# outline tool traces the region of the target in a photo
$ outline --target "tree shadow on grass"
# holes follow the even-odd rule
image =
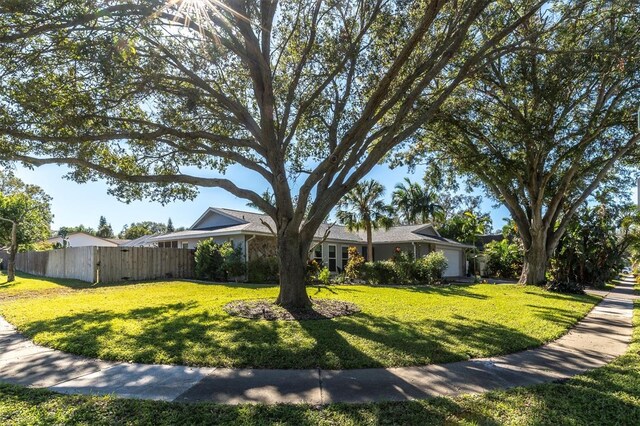
[[[577,320],[578,320],[588,313],[581,315],[574,310],[570,309],[530,304],[525,305],[530,308],[535,315],[543,320],[561,324],[566,327],[569,327],[575,324]]]
[[[425,294],[431,294],[441,296],[448,296],[467,297],[477,299],[489,299],[488,295],[478,294],[468,289],[474,285],[460,284],[454,284],[456,285],[440,286],[410,286],[406,287],[407,290]]]
[[[552,299],[564,301],[570,300],[574,300],[595,302],[599,302],[602,298],[597,296],[586,294],[574,294],[554,292],[549,291],[539,292],[527,291],[523,293],[536,297],[540,297],[548,299]]]
[[[508,353],[540,345],[541,340],[499,323],[460,316],[454,316],[446,320],[423,320],[411,322],[375,316],[365,312],[330,320],[294,321],[276,321],[250,320],[209,312],[194,301],[135,309],[123,314],[102,310],[74,313],[50,319],[28,323],[20,328],[23,333],[64,351],[92,357],[99,356],[106,359],[147,363],[172,363],[176,364],[288,369],[317,367],[333,369],[417,365],[458,361],[473,357]],[[118,326],[122,322],[137,325],[132,333]],[[38,339],[43,333],[46,339],[48,333],[55,333],[51,341]]]

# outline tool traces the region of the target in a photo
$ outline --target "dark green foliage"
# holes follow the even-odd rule
[[[50,205],[51,199],[39,186],[26,184],[9,172],[0,171],[0,217],[17,222],[17,244],[22,246],[46,239],[50,236],[50,224],[53,218]],[[0,220],[0,247],[10,245],[12,224]]]
[[[400,252],[396,253],[393,260],[370,262],[363,264],[361,271],[360,278],[371,284],[388,284],[403,285],[426,284],[436,284],[442,277],[443,272],[447,269],[447,260],[443,253],[437,251],[428,254],[427,256],[414,260],[410,254]]]
[[[517,278],[522,271],[523,261],[522,247],[517,241],[511,242],[506,238],[500,241],[492,241],[485,246],[485,254],[487,262],[487,271],[488,275],[503,278]]]
[[[133,223],[124,226],[122,230],[119,235],[120,238],[133,240],[141,237],[147,235],[162,234],[170,232],[166,224],[156,222],[148,221],[142,221],[144,222]]]
[[[252,283],[264,284],[277,283],[279,274],[279,262],[277,257],[258,257],[258,258],[250,260],[247,264],[248,281]]]
[[[67,226],[60,227],[57,233],[58,236],[65,237],[72,234],[77,233],[84,233],[90,235],[96,235],[96,230],[90,227],[85,226],[81,224],[77,226],[71,226],[67,227]]]
[[[99,220],[99,224],[98,229],[95,235],[102,238],[114,238],[114,233],[112,228],[110,224],[109,224],[104,216],[101,216]]]
[[[396,209],[401,222],[405,224],[413,224],[435,222],[441,221],[444,217],[444,209],[438,202],[438,194],[430,188],[425,185],[421,185],[416,182],[412,182],[409,178],[405,178],[403,183],[396,184],[392,197],[394,209]]]
[[[445,255],[442,252],[436,251],[430,253],[416,261],[414,271],[415,277],[418,282],[431,284],[441,279],[444,272],[448,266],[448,262]]]
[[[376,261],[374,262],[367,262],[363,265],[361,278],[368,283],[373,284],[403,284],[398,281],[398,277],[395,270],[395,264],[391,261]]]
[[[241,247],[237,246],[230,252],[226,256],[224,260],[224,266],[227,278],[237,280],[242,276],[246,275],[246,262]]]
[[[438,229],[441,236],[460,242],[468,244],[475,244],[479,235],[490,232],[491,228],[491,219],[489,213],[482,213],[466,210],[455,214],[446,220]]]
[[[638,213],[636,209],[609,202],[594,206],[583,205],[570,222],[566,232],[561,239],[559,245],[551,262],[550,279],[555,289],[579,289],[588,286],[602,287],[618,273],[624,266],[624,253],[634,235],[629,229]]]
[[[199,243],[196,249],[195,255],[196,269],[195,267],[196,276],[200,279],[215,281],[226,281],[230,278],[236,278],[244,273],[245,267],[241,247],[233,247],[232,242],[226,242],[222,244],[216,244],[212,238]]]

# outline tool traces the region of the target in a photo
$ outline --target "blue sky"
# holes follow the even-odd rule
[[[217,188],[202,189],[197,198],[188,202],[176,201],[164,206],[157,202],[139,201],[126,204],[107,194],[107,184],[101,181],[81,184],[63,179],[66,169],[58,166],[51,165],[33,169],[18,168],[16,174],[27,183],[39,185],[53,198],[52,205],[54,216],[53,230],[63,226],[74,226],[82,224],[96,229],[100,215],[105,216],[117,234],[125,224],[147,220],[165,223],[170,217],[175,226],[190,226],[208,207],[213,206],[240,209],[247,209],[246,201]],[[367,177],[380,181],[387,188],[386,195],[389,200],[393,186],[407,176],[413,180],[422,180],[423,169],[418,168],[412,175],[404,168],[390,169],[385,165],[378,165]],[[267,188],[255,176],[238,167],[233,167],[225,175],[241,186],[253,189],[260,193]],[[508,217],[508,211],[503,207],[493,209],[491,200],[484,198],[483,211],[491,212],[494,227],[502,227],[504,217]]]

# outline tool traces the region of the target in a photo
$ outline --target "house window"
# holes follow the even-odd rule
[[[159,242],[158,245],[159,248],[178,248],[178,241],[168,241],[164,242]]]
[[[322,244],[318,244],[314,249],[314,260],[319,264],[317,265],[322,265],[323,261],[323,255],[322,248]]]
[[[341,248],[341,252],[342,268],[345,269],[348,263],[348,253],[349,247],[343,245]]]
[[[189,243],[187,242],[183,242],[182,244],[182,248],[185,249],[189,249]]]
[[[328,245],[328,249],[329,253],[328,252],[329,270],[332,272],[336,272],[337,260],[337,249],[336,245]]]

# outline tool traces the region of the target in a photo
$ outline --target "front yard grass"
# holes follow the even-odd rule
[[[92,284],[75,280],[49,278],[45,279],[25,274],[17,274],[15,282],[7,283],[7,276],[4,271],[0,271],[0,300],[18,297],[41,296],[44,294],[59,293],[64,293],[75,289],[92,288]]]
[[[332,369],[423,365],[508,353],[536,346],[558,337],[589,311],[598,298],[550,293],[539,288],[513,285],[482,285],[402,288],[357,286],[309,287],[311,297],[337,299],[357,303],[363,311],[352,316],[317,321],[277,321],[249,320],[228,315],[222,308],[227,302],[239,299],[276,298],[278,287],[240,284],[213,284],[179,281],[82,288],[77,285],[22,276],[12,289],[13,297],[0,298],[0,314],[36,343],[72,353],[112,360],[202,366],[285,368],[323,368]],[[61,288],[59,293],[52,292],[51,286]],[[33,292],[40,285],[45,293]]]
[[[93,425],[293,425],[297,426],[314,425],[364,425],[575,425],[640,425],[640,333],[637,327],[640,307],[636,303],[634,340],[627,353],[608,365],[562,383],[554,383],[494,392],[480,395],[406,402],[376,403],[357,405],[337,404],[319,408],[302,405],[255,405],[227,406],[211,404],[185,404],[119,399],[108,397],[70,396],[56,394],[52,392],[0,384],[0,423],[10,425],[88,424]]]

